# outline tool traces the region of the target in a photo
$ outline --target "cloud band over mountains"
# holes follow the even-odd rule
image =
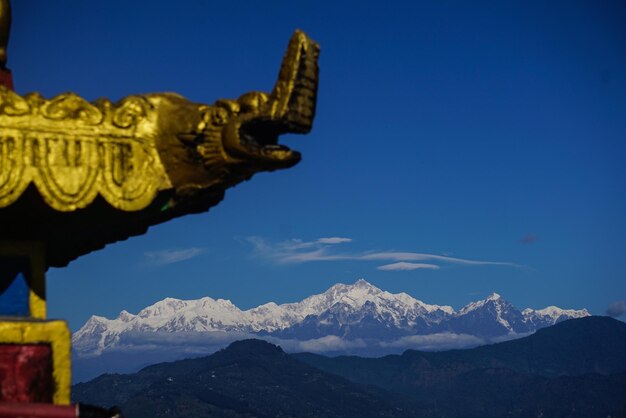
[[[178,332],[174,333],[159,331],[151,333],[131,332],[121,335],[120,345],[111,349],[111,351],[139,351],[159,348],[195,354],[208,354],[216,351],[235,341],[252,338],[261,339],[279,345],[288,352],[310,352],[327,354],[332,352],[353,353],[382,350],[386,353],[401,353],[408,349],[434,351],[469,348],[491,343],[515,339],[528,335],[514,333],[498,338],[487,338],[466,334],[447,332],[425,335],[415,335],[402,337],[387,341],[382,340],[348,339],[333,335],[303,340],[279,338],[273,336],[244,333],[215,331],[202,333],[192,332]],[[76,354],[77,358],[89,358],[95,356]]]
[[[322,238],[312,241],[306,241],[299,239],[295,239],[274,243],[262,237],[253,236],[245,238],[253,247],[254,254],[259,257],[280,264],[297,264],[310,262],[350,260],[355,261],[366,261],[387,262],[378,266],[377,270],[390,271],[408,271],[421,269],[434,270],[440,269],[442,264],[451,264],[471,266],[480,266],[489,265],[515,267],[523,267],[515,263],[494,261],[476,260],[425,253],[411,252],[382,251],[342,252],[335,248],[340,244],[350,243],[353,239],[342,237],[332,237]]]

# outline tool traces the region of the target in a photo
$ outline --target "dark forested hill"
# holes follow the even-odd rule
[[[298,359],[311,365],[347,378],[356,383],[375,385],[420,403],[422,407],[438,416],[478,417],[521,416],[570,416],[587,417],[626,416],[626,323],[607,317],[588,317],[569,320],[545,329],[522,339],[465,350],[454,350],[442,352],[423,352],[408,350],[403,355],[393,355],[380,358],[365,358],[346,356],[332,358],[306,353],[293,355]]]
[[[380,385],[402,387],[407,383],[415,383],[422,374],[425,379],[434,374],[448,377],[479,368],[499,368],[546,377],[554,377],[566,375],[578,375],[590,373],[608,374],[626,372],[626,323],[607,317],[594,316],[566,321],[538,331],[534,334],[521,339],[464,350],[453,350],[441,352],[425,352],[408,350],[401,355],[391,355],[380,358],[364,358],[353,356],[327,357],[308,353],[294,354],[295,357],[311,365],[347,377],[352,380]]]
[[[74,398],[78,401],[105,406],[120,405],[129,418],[172,416],[189,417],[476,417],[626,417],[626,323],[605,317],[590,317],[567,321],[542,330],[526,338],[473,349],[431,353],[410,350],[401,355],[378,358],[338,357],[332,358],[311,354],[287,355],[279,347],[257,340],[240,341],[209,357],[150,366],[133,375],[104,375],[90,382],[74,386]]]
[[[135,374],[127,375],[103,375],[89,382],[73,386],[73,396],[76,401],[98,405],[120,405],[126,418],[186,417],[406,417],[415,416],[415,412],[401,408],[397,402],[391,402],[392,395],[385,394],[383,390],[368,390],[341,377],[321,371],[297,360],[283,352],[281,348],[260,340],[246,340],[233,343],[227,348],[207,357],[160,364],[148,367]]]

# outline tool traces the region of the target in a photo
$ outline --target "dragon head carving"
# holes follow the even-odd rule
[[[278,80],[271,95],[255,92],[244,94],[235,102],[216,102],[216,112],[226,117],[226,124],[223,134],[223,142],[226,152],[233,158],[241,158],[258,164],[265,169],[285,168],[295,165],[300,159],[300,154],[278,143],[279,135],[287,133],[306,133],[311,130],[315,112],[318,77],[317,61],[319,53],[319,46],[308,38],[302,31],[296,31],[292,37],[282,64]]]
[[[246,178],[258,171],[269,171],[291,167],[300,161],[300,153],[278,143],[279,136],[288,133],[306,134],[311,130],[315,113],[318,79],[318,66],[319,46],[300,31],[296,31],[290,41],[282,64],[277,82],[271,94],[256,91],[244,94],[235,100],[218,100],[213,106],[200,106],[201,119],[193,132],[178,134],[178,138],[182,141],[195,146],[206,165],[214,174],[216,170],[228,171],[232,175],[234,170]]]

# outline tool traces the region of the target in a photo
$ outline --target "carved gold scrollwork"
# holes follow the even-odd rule
[[[22,142],[18,141],[14,135],[10,133],[0,136],[0,207],[5,202],[10,203],[19,197],[28,184],[22,184],[21,180],[23,179],[24,166],[19,163],[23,155],[23,146]]]
[[[5,114],[13,116],[23,115],[31,113],[31,107],[27,101],[23,98],[12,91],[5,88],[1,88],[0,91],[0,114]]]
[[[150,204],[163,182],[163,173],[159,171],[159,165],[145,143],[140,140],[129,139],[91,138],[51,135],[45,137],[16,135],[5,135],[0,138],[0,207],[8,206],[19,198],[29,183],[33,182],[48,205],[58,211],[71,211],[88,206],[99,193],[113,206],[123,210],[140,210]]]
[[[55,120],[75,119],[89,125],[96,125],[103,121],[103,113],[95,106],[78,96],[72,93],[67,93],[58,96],[42,105],[41,109],[41,113],[44,117]]]
[[[121,100],[117,105],[113,114],[113,118],[112,120],[113,124],[120,128],[128,128],[138,123],[142,119],[147,116],[148,112],[153,108],[145,98],[136,96],[132,96]]]
[[[155,128],[155,123],[144,126],[141,131],[137,129],[143,120],[150,119],[150,114],[155,112],[152,104],[143,96],[130,96],[115,104],[103,98],[91,104],[73,93],[62,94],[48,101],[36,92],[22,97],[7,89],[0,87],[0,207],[8,206],[18,199],[29,184],[34,183],[47,205],[59,211],[71,211],[89,206],[98,194],[114,207],[123,210],[141,210],[151,203],[159,189],[171,187],[151,137]]]
[[[44,197],[48,196],[47,203],[53,207],[65,207],[80,208],[85,206],[94,199],[98,191],[96,185],[99,169],[97,149],[93,140],[82,140],[78,138],[55,136],[50,136],[40,142],[38,151],[43,153],[38,157],[44,163],[39,166],[37,181],[38,186],[45,188]]]
[[[155,162],[150,153],[140,141],[107,141],[98,144],[99,159],[103,165],[101,172],[102,179],[100,192],[107,201],[114,202],[119,209],[128,210],[138,206],[145,207],[151,202],[157,190],[158,183],[152,181],[160,175],[155,169]]]

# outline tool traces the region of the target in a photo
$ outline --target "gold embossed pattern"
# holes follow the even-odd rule
[[[103,99],[90,102],[70,92],[47,100],[37,93],[21,96],[6,88],[0,87],[0,208],[12,206],[32,184],[48,207],[61,212],[69,212],[87,208],[100,195],[112,208],[127,212],[141,211],[149,206],[161,192],[167,201],[160,213],[149,222],[161,222],[174,217],[201,211],[221,200],[224,190],[260,172],[288,168],[300,162],[300,154],[279,143],[279,136],[286,133],[308,133],[312,128],[317,96],[319,46],[301,31],[296,31],[290,41],[282,63],[277,82],[271,94],[256,92],[245,93],[236,100],[219,100],[213,105],[193,103],[176,94],[166,93],[129,96],[116,103]]]
[[[150,117],[155,111],[149,101],[140,96],[131,96],[114,105],[105,99],[90,103],[72,93],[60,95],[50,100],[46,100],[36,93],[22,97],[7,89],[0,87],[0,207],[8,206],[18,198],[30,183],[34,184],[48,205],[58,211],[71,211],[86,207],[100,194],[113,207],[128,211],[141,210],[151,203],[158,190],[169,186],[152,139],[154,135],[154,124]]]

